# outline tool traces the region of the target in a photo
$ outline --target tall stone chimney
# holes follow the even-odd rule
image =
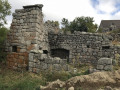
[[[13,18],[10,30],[7,37],[6,50],[8,52],[7,59],[7,63],[10,68],[18,69],[22,67],[25,67],[25,69],[28,65],[28,55],[31,50],[40,50],[38,49],[44,50],[48,50],[47,46],[48,44],[48,37],[47,39],[48,34],[46,30],[45,32],[43,20],[42,8],[44,6],[41,4],[35,4],[37,5],[33,5],[23,6],[24,9],[19,9],[15,10],[15,13],[13,13]]]

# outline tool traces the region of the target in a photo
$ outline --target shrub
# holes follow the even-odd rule
[[[0,29],[0,62],[5,60],[6,58],[5,46],[5,42],[8,30],[7,28],[3,27],[1,28]]]

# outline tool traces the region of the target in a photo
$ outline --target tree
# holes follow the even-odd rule
[[[1,61],[5,60],[6,56],[5,47],[5,42],[8,30],[7,28],[3,27],[1,28],[0,29],[0,61]]]
[[[8,30],[8,29],[4,27],[4,24],[7,24],[6,17],[7,16],[11,14],[11,10],[10,12],[11,7],[7,0],[0,0],[0,61],[6,60],[5,59],[6,53],[4,52],[5,48],[5,42]]]
[[[61,24],[63,25],[62,29],[64,32],[69,31],[69,25],[70,27],[68,19],[63,18]]]
[[[7,0],[0,0],[0,27],[4,25],[5,24],[7,24],[6,17],[6,16],[11,14],[11,10],[10,12],[11,7]]]
[[[67,31],[68,30],[72,31],[70,32],[78,31],[91,32],[95,32],[97,28],[97,24],[92,23],[94,22],[93,18],[89,17],[76,17],[73,21],[69,22],[67,19],[63,18],[61,24],[63,25],[62,29]]]

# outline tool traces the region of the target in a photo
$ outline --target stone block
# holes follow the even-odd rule
[[[54,58],[52,62],[54,63],[52,64],[59,64],[60,62],[61,61]]]
[[[43,50],[39,50],[37,51],[41,54],[43,54]]]
[[[54,63],[51,61],[53,60],[49,58],[45,58],[45,63],[50,64]]]
[[[104,68],[105,71],[112,71],[113,69],[113,65],[106,65]]]
[[[97,65],[97,69],[99,70],[103,70],[104,66],[102,65]]]
[[[42,63],[42,69],[44,70],[48,69],[48,67],[46,63]]]
[[[37,44],[37,40],[33,40],[32,39],[31,44]]]
[[[98,61],[98,65],[102,65],[106,64],[107,65],[111,65],[112,63],[112,59],[110,58],[100,58]]]
[[[57,64],[54,64],[53,67],[54,70],[60,71],[61,69],[61,65]]]
[[[26,41],[26,45],[30,45],[31,43],[31,41]]]
[[[41,59],[42,60],[48,57],[47,56],[46,54],[41,54],[40,60]]]
[[[29,61],[33,61],[33,56],[34,54],[33,53],[29,53]]]
[[[20,52],[26,52],[26,49],[20,49]]]
[[[19,59],[24,60],[24,56],[19,56]]]
[[[34,62],[29,62],[29,67],[33,67],[34,66]]]

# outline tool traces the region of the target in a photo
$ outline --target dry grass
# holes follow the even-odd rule
[[[120,42],[116,40],[112,41],[113,46],[114,45],[116,45],[120,46]]]

